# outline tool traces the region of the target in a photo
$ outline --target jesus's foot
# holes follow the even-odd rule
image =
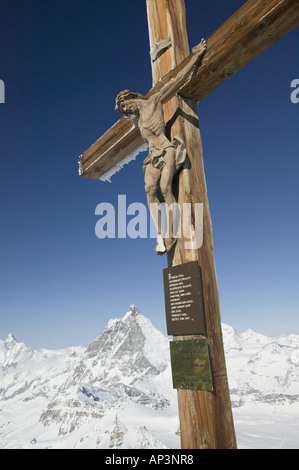
[[[157,255],[162,255],[166,253],[166,249],[164,241],[164,238],[162,234],[158,234],[157,241],[156,245],[155,250],[157,253]]]
[[[202,39],[200,43],[192,49],[192,53],[198,55],[198,57],[202,56],[206,51],[207,47],[207,43],[206,40]]]
[[[172,249],[175,244],[177,240],[176,238],[166,238],[164,241],[166,247],[166,251],[168,252]]]

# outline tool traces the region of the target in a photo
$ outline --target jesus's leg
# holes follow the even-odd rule
[[[160,170],[156,169],[150,165],[145,169],[145,188],[147,195],[147,200],[150,213],[157,231],[157,242],[155,250],[159,254],[164,254],[166,251],[164,244],[163,237],[161,221],[160,201],[157,196],[157,192],[160,176]]]
[[[160,182],[160,188],[166,205],[167,223],[167,236],[165,239],[166,250],[169,251],[176,242],[176,238],[174,236],[174,228],[177,224],[178,220],[178,209],[176,201],[172,191],[172,183],[174,175],[176,171],[175,166],[175,148],[169,147],[164,157],[165,162],[165,166],[163,167]]]

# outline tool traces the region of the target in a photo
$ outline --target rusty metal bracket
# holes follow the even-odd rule
[[[155,43],[155,47],[153,49],[150,53],[151,58],[152,62],[153,62],[159,58],[164,52],[172,46],[171,39],[172,38],[168,37],[167,38],[162,40],[157,43]]]

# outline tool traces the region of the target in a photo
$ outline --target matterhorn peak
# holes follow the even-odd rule
[[[4,341],[6,342],[4,343],[15,343],[17,342],[15,338],[11,332],[7,335],[7,336]]]
[[[177,405],[177,391],[172,388],[172,380],[169,341],[133,303],[124,317],[111,319],[102,331],[87,349],[79,347],[75,349],[69,348],[54,351],[46,350],[34,351],[21,342],[17,342],[11,332],[5,340],[0,340],[0,409],[4,410],[0,415],[0,447],[6,449],[54,448],[71,449],[115,448],[134,449],[177,449],[179,445],[179,419]],[[239,448],[297,448],[299,377],[299,335],[290,335],[278,338],[266,338],[250,330],[240,335],[234,328],[223,324],[223,335],[225,342],[227,364],[233,411],[237,418],[236,427]]]
[[[129,307],[129,309],[127,313],[127,314],[132,316],[136,316],[141,314],[138,308],[133,304],[132,303]]]
[[[126,322],[127,320],[131,321],[130,320],[136,321],[137,320],[142,320],[140,319],[144,317],[143,316],[140,311],[136,306],[135,304],[131,304],[128,310],[122,319],[122,320]]]
[[[134,304],[131,304],[123,318],[114,319],[110,319],[102,333],[90,344],[86,351],[86,357],[96,359],[101,363],[101,370],[112,371],[121,366],[122,374],[129,377],[135,374],[134,379],[151,370],[155,374],[159,371],[165,368],[169,359],[168,342],[167,338],[158,330],[153,326],[149,319],[144,316]],[[157,354],[157,344],[160,350],[159,354]],[[106,355],[101,355],[104,350]]]

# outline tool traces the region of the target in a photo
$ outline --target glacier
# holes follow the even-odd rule
[[[87,348],[79,346],[57,350],[42,349],[37,351],[16,340],[12,334],[0,342],[0,448],[5,449],[78,449],[180,449],[180,435],[176,391],[172,387],[168,338],[155,328],[149,320],[143,316],[135,305],[131,305],[123,317],[110,320],[104,329]],[[270,338],[250,330],[240,334],[231,326],[222,324],[232,406],[239,448],[299,448],[299,334]]]

